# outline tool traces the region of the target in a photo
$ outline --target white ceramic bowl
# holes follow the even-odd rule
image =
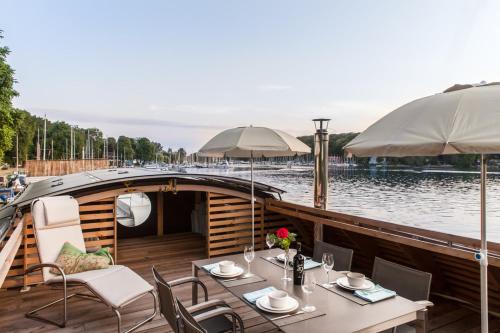
[[[232,261],[225,260],[220,262],[219,263],[219,269],[222,274],[228,274],[233,272],[235,267],[235,263]]]
[[[348,274],[347,272],[347,277],[349,285],[353,287],[359,287],[363,286],[365,281],[365,277],[364,274],[359,273],[349,272]]]
[[[274,308],[283,308],[287,306],[287,300],[288,296],[287,292],[279,290],[271,292],[267,295],[269,300],[269,304]]]

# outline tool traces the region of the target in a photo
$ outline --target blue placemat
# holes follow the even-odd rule
[[[278,290],[274,287],[270,286],[263,289],[258,290],[251,292],[243,294],[243,298],[249,302],[253,304],[255,304],[256,300],[268,294],[273,291]]]
[[[311,259],[306,259],[304,264],[304,268],[305,270],[312,269],[318,267],[320,267],[322,264]]]
[[[374,285],[376,286],[371,289],[367,290],[358,290],[354,292],[354,295],[362,299],[372,303],[396,296],[396,292],[391,290],[386,289],[379,285]]]
[[[202,268],[209,272],[214,268],[218,266],[219,265],[218,261],[217,263],[214,263],[203,265]]]

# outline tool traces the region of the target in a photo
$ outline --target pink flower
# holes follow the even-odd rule
[[[276,236],[279,238],[284,239],[288,237],[289,231],[285,228],[279,228],[276,232]]]

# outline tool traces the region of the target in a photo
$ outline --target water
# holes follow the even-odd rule
[[[439,172],[417,172],[409,170],[397,170],[391,171],[359,169],[355,170],[338,169],[330,171],[328,209],[344,213],[400,224],[476,238],[479,238],[480,226],[480,178],[478,173],[467,172],[461,173]],[[288,191],[282,196],[284,200],[309,206],[313,206],[313,172],[311,168],[275,168],[254,170],[254,180]],[[490,174],[488,178],[487,195],[488,239],[500,243],[500,174]],[[188,172],[210,173],[249,179],[250,175],[248,168],[235,168],[230,170],[210,169],[189,169]]]

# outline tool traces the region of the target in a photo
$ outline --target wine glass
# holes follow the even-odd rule
[[[271,253],[271,249],[275,244],[275,239],[272,234],[267,234],[266,237],[266,244],[268,247],[269,252],[268,250],[269,256]]]
[[[307,312],[312,312],[316,310],[316,306],[309,304],[309,295],[315,290],[316,282],[315,276],[313,272],[309,271],[304,273],[303,277],[302,290],[304,294],[304,306],[302,307],[302,311]]]
[[[254,259],[255,257],[254,247],[250,245],[246,245],[244,249],[244,258],[248,265],[248,269],[246,274],[244,275],[247,277],[254,275],[251,273],[250,264]]]
[[[322,265],[327,274],[327,282],[323,284],[324,287],[329,288],[332,286],[330,282],[330,278],[329,275],[334,266],[334,258],[332,253],[323,253],[322,260]]]

